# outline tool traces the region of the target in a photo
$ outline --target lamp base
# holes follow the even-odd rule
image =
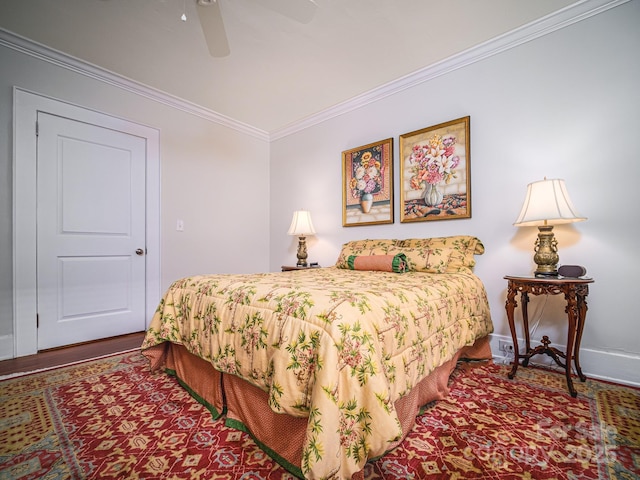
[[[539,231],[538,237],[536,240],[534,251],[535,251],[534,260],[538,268],[534,272],[535,276],[558,276],[557,266],[559,259],[557,252],[557,241],[553,233],[553,225],[543,225],[538,227]]]
[[[534,276],[540,278],[558,277],[558,273],[557,271],[553,272],[540,272],[536,270],[535,272],[534,270]]]

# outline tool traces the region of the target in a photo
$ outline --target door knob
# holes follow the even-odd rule
[[[136,249],[135,253],[140,256],[142,256],[144,254],[144,250],[140,248]]]

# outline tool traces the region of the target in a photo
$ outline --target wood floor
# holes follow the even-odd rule
[[[142,343],[145,333],[140,332],[127,335],[61,348],[44,351],[33,355],[0,361],[0,376],[15,373],[32,371],[89,359],[120,352],[140,347]]]

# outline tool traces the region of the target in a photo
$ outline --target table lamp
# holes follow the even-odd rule
[[[310,212],[306,210],[300,210],[294,212],[291,224],[288,231],[288,235],[294,235],[299,237],[297,256],[298,260],[296,265],[299,267],[308,267],[307,260],[306,236],[316,234],[311,219]]]
[[[545,179],[541,181],[533,182],[528,185],[526,197],[520,213],[514,225],[519,226],[538,226],[539,231],[534,250],[534,262],[538,265],[534,273],[537,276],[558,276],[557,266],[559,259],[557,251],[557,241],[553,233],[553,225],[583,221],[587,219],[576,212],[567,192],[564,180],[560,179]]]

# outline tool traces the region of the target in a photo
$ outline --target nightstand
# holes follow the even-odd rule
[[[514,276],[504,276],[508,283],[506,310],[514,348],[514,357],[513,366],[508,376],[511,380],[515,375],[522,358],[522,367],[527,367],[531,357],[540,354],[546,354],[552,357],[557,364],[564,368],[569,391],[572,397],[577,397],[577,392],[573,384],[571,373],[571,364],[573,359],[578,376],[582,382],[586,381],[586,377],[582,372],[579,360],[580,345],[586,317],[587,308],[588,284],[595,282],[590,278]],[[529,294],[534,295],[549,294],[554,295],[563,293],[567,304],[566,308],[568,323],[567,349],[564,353],[553,347],[549,346],[551,342],[545,334],[542,339],[542,344],[532,349],[530,343],[530,338],[527,307],[529,300]],[[517,304],[516,299],[517,293],[521,293],[521,303],[522,315],[525,337],[525,351],[524,355],[519,354],[514,317],[514,311]]]

